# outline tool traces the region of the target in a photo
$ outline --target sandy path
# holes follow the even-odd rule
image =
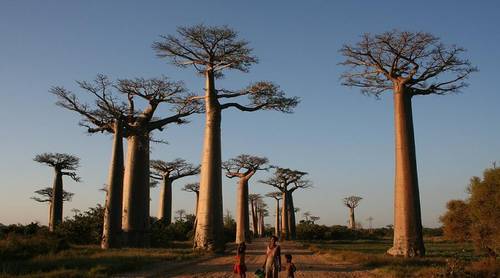
[[[374,277],[369,272],[360,269],[354,265],[346,264],[332,263],[324,256],[315,254],[297,243],[293,242],[286,242],[282,244],[282,255],[289,253],[293,255],[293,260],[297,268],[296,277]],[[139,277],[236,277],[232,272],[235,257],[234,252],[229,255],[219,256],[201,259],[190,262],[186,262],[162,267],[161,266],[146,273],[137,273],[132,276]],[[248,268],[247,277],[254,277],[254,272],[263,265],[265,249],[267,241],[261,240],[257,240],[247,246],[246,263]],[[285,277],[283,271],[279,277]],[[285,261],[283,256],[283,263]]]

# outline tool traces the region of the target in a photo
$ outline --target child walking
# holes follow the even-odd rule
[[[245,256],[246,246],[244,242],[243,242],[238,245],[237,250],[236,260],[235,264],[233,268],[234,273],[239,275],[240,278],[244,278],[246,277],[246,273]]]
[[[296,270],[296,268],[293,262],[292,261],[292,255],[290,254],[285,254],[286,262],[285,268],[286,276],[288,278],[294,278],[294,274]]]

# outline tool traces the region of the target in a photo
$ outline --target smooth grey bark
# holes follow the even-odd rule
[[[53,184],[52,195],[52,199],[50,205],[50,210],[49,231],[54,232],[57,226],[62,223],[63,215],[63,182],[62,177],[63,175],[61,170],[56,167],[54,167],[55,174]]]
[[[122,225],[123,186],[124,173],[123,150],[123,128],[118,120],[115,120],[114,127],[114,136],[111,160],[109,171],[107,194],[103,230],[103,234],[101,244],[101,249],[116,248],[121,247]]]
[[[130,170],[125,171],[124,180],[123,205],[123,214],[122,227],[125,241],[128,247],[148,247],[150,244],[149,220],[150,214],[149,210],[150,194],[149,180],[150,176],[149,159],[149,146],[150,140],[148,135],[133,135],[127,138],[127,144],[128,146],[126,164],[125,168]]]
[[[169,177],[165,176],[164,176],[162,180],[162,186],[160,194],[159,210],[158,215],[158,219],[163,220],[168,224],[171,224],[172,220],[172,181]]]
[[[249,214],[248,191],[248,179],[244,178],[240,178],[238,183],[237,194],[237,201],[236,208],[237,206],[236,225],[236,243],[247,242],[250,240],[249,225]]]
[[[394,109],[395,131],[395,154],[396,160],[395,179],[394,222],[394,236],[393,247],[388,250],[388,254],[409,257],[425,255],[425,250],[423,242],[420,205],[415,147],[414,132],[412,114],[411,92],[406,88],[404,84],[395,84],[394,89]]]
[[[352,229],[356,229],[356,225],[354,212],[354,208],[349,208],[349,228]]]
[[[221,110],[214,84],[214,74],[213,70],[206,70],[205,114],[206,116],[205,129],[201,168],[200,187],[200,197],[198,211],[198,219],[194,242],[194,247],[199,249],[212,250],[220,253],[224,249],[223,226],[222,182],[221,153],[221,132],[220,128],[221,120]]]

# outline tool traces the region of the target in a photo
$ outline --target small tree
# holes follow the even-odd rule
[[[272,198],[276,201],[275,220],[275,235],[276,237],[280,237],[281,236],[280,221],[280,200],[282,200],[282,193],[278,191],[274,192],[271,192],[266,194],[266,196]]]
[[[476,68],[471,65],[469,61],[460,57],[464,49],[453,45],[448,47],[439,42],[439,38],[428,33],[418,32],[404,32],[395,30],[376,35],[365,34],[357,45],[344,45],[340,51],[347,59],[341,64],[352,68],[342,75],[343,85],[359,87],[363,93],[378,96],[385,91],[393,90],[394,102],[396,166],[395,177],[395,207],[394,236],[393,247],[387,252],[392,255],[399,255],[407,257],[423,256],[425,252],[422,235],[422,228],[413,122],[412,111],[412,96],[436,94],[443,95],[459,91],[468,85],[464,81]]]
[[[252,216],[252,229],[254,237],[258,235],[258,219],[257,208],[257,204],[262,197],[260,194],[249,194],[250,211]]]
[[[275,171],[274,176],[266,180],[261,180],[258,182],[269,185],[277,189],[281,192],[283,197],[281,229],[282,238],[287,240],[291,238],[295,240],[296,236],[295,209],[293,201],[293,194],[298,188],[304,189],[312,187],[312,183],[308,180],[302,179],[307,173],[302,171],[287,169],[289,168],[274,167]]]
[[[180,209],[176,211],[176,221],[181,222],[183,222],[185,218],[186,214],[186,211],[184,209]]]
[[[172,183],[176,180],[185,177],[199,174],[200,167],[186,162],[185,160],[179,158],[170,162],[166,162],[161,160],[154,160],[150,161],[151,174],[151,178],[158,180],[162,180],[162,186],[160,194],[159,209],[158,219],[164,220],[167,225],[171,223],[172,215]]]
[[[195,239],[195,247],[203,249],[223,250],[224,243],[223,232],[222,182],[221,167],[221,139],[220,128],[222,111],[229,108],[233,108],[246,112],[251,112],[261,110],[274,110],[289,113],[299,102],[297,97],[288,98],[275,84],[264,81],[254,83],[242,90],[234,91],[216,88],[215,80],[222,77],[225,70],[234,70],[247,72],[252,64],[257,63],[257,58],[251,54],[252,50],[247,42],[238,38],[238,33],[226,26],[212,27],[201,24],[190,27],[179,27],[176,35],[163,36],[161,41],[153,43],[153,47],[159,57],[168,59],[175,65],[183,68],[192,66],[197,73],[205,77],[205,95],[198,98],[204,100],[206,120],[200,186],[201,203],[199,209],[199,220],[197,224]],[[244,96],[248,97],[249,103],[245,104],[235,101],[220,103],[220,101],[227,99],[236,99]]]
[[[199,183],[188,183],[190,184],[186,184],[181,190],[188,192],[192,192],[196,194],[194,214],[197,215],[197,210],[199,198]]]
[[[36,194],[40,196],[34,196],[30,198],[38,202],[51,202],[53,197],[52,196],[53,188],[49,187],[45,187],[45,188],[38,190],[34,191],[35,195]],[[71,201],[73,196],[74,196],[74,193],[68,192],[64,190],[63,191],[62,196],[63,202],[67,202]]]
[[[51,194],[49,221],[49,229],[52,233],[55,230],[56,226],[62,223],[63,215],[63,203],[64,199],[63,180],[63,176],[68,176],[76,182],[80,182],[81,180],[75,172],[79,166],[79,158],[72,155],[60,153],[44,153],[35,156],[34,161],[45,164],[53,168],[55,172],[53,186],[50,194]]]
[[[471,232],[472,221],[469,209],[468,202],[461,200],[450,200],[446,205],[447,210],[444,215],[440,217],[440,220],[443,224],[443,230],[444,236],[448,239],[463,242],[470,240],[471,236],[470,230]]]
[[[222,166],[225,171],[228,178],[238,178],[237,202],[236,227],[236,238],[235,242],[239,243],[251,240],[250,239],[249,214],[248,207],[249,209],[248,194],[248,183],[251,177],[259,170],[268,170],[265,166],[268,162],[267,158],[243,154],[224,162]]]
[[[343,199],[343,201],[344,205],[349,208],[349,228],[352,229],[356,229],[356,225],[355,218],[354,210],[359,204],[359,203],[362,199],[362,197],[356,196],[350,196]]]

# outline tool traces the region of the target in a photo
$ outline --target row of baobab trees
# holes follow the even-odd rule
[[[80,89],[94,97],[95,101],[92,105],[82,103],[75,94],[62,87],[55,87],[50,90],[58,97],[60,106],[78,113],[82,116],[81,125],[87,127],[90,133],[105,132],[113,134],[114,138],[106,205],[106,226],[103,247],[115,247],[114,238],[122,229],[128,246],[147,246],[147,237],[149,210],[149,146],[154,130],[162,131],[169,124],[183,124],[187,122],[187,117],[195,113],[205,113],[205,130],[200,173],[199,198],[194,245],[198,249],[219,250],[224,249],[223,228],[221,138],[220,128],[223,110],[232,108],[246,112],[261,110],[274,110],[290,113],[299,102],[298,97],[288,97],[275,83],[264,81],[256,82],[241,90],[232,90],[217,87],[216,81],[228,70],[247,72],[258,60],[253,54],[248,42],[239,38],[237,32],[226,26],[195,25],[190,27],[179,27],[175,35],[164,36],[152,45],[158,56],[181,68],[191,68],[205,79],[205,90],[203,94],[189,93],[181,82],[172,81],[166,77],[149,79],[138,78],[112,81],[100,74],[94,82],[78,82]],[[461,57],[465,50],[455,45],[445,45],[436,37],[429,33],[392,30],[381,34],[364,34],[356,44],[346,44],[339,51],[346,59],[340,64],[348,68],[342,76],[343,85],[361,88],[362,93],[379,97],[384,91],[392,91],[394,100],[395,140],[394,241],[388,254],[406,256],[424,256],[425,250],[423,242],[412,110],[412,97],[435,94],[442,95],[457,92],[468,85],[464,79],[477,70],[468,60]],[[302,171],[276,169],[277,174],[265,182],[279,189],[286,184],[283,196],[284,203],[291,203],[288,186],[303,186]],[[159,117],[154,114],[162,104],[171,104],[172,115]],[[127,155],[125,165],[123,161],[123,138],[127,139]],[[240,178],[240,185],[247,183],[244,171],[235,176]],[[293,227],[283,224],[285,231],[293,235]],[[293,222],[294,214],[283,218],[283,222]],[[245,103],[235,101],[243,96],[249,100]],[[135,105],[138,100],[144,101],[146,106]],[[247,198],[244,190],[238,198]]]

